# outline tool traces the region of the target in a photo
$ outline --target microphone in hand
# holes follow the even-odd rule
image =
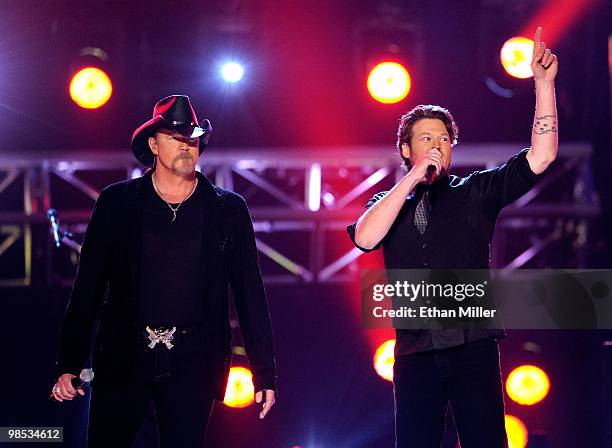
[[[431,183],[433,180],[434,175],[436,171],[436,167],[433,165],[429,165],[426,171],[426,175],[425,175],[427,184],[428,183]]]
[[[94,372],[91,368],[86,368],[81,371],[79,376],[71,379],[72,386],[76,389],[85,385],[89,383],[93,380],[94,376]]]

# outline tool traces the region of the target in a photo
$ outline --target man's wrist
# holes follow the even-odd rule
[[[539,79],[535,79],[535,83],[536,89],[541,88],[553,88],[554,86],[554,80]]]
[[[409,194],[415,187],[419,182],[419,180],[413,170],[412,168],[400,181],[400,183],[402,187],[407,189],[408,190],[405,194]]]

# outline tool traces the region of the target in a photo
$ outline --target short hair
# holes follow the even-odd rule
[[[400,118],[396,145],[400,155],[404,162],[405,166],[408,170],[412,167],[409,159],[403,156],[401,147],[404,142],[411,146],[411,140],[413,136],[413,128],[416,122],[422,119],[438,119],[442,121],[446,127],[452,145],[457,144],[458,138],[458,127],[454,119],[449,110],[437,105],[418,105],[404,115]]]

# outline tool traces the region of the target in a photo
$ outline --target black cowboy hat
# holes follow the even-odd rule
[[[199,145],[200,155],[207,144],[212,131],[212,127],[209,120],[205,119],[200,125],[188,96],[182,95],[172,95],[162,99],[155,104],[153,111],[153,118],[144,123],[134,131],[131,142],[131,148],[136,158],[142,163],[147,166],[153,165],[154,157],[148,145],[148,138],[154,135],[157,130],[164,128],[179,133],[187,138],[200,138]]]

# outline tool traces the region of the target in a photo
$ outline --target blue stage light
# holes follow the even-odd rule
[[[230,83],[234,83],[240,81],[244,74],[244,69],[239,63],[233,62],[228,62],[223,65],[221,71],[222,76],[225,81]]]

